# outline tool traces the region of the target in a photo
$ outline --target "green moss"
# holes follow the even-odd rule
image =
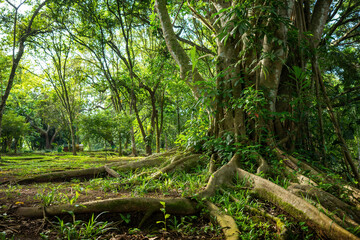
[[[125,157],[117,158],[110,157],[105,160],[104,158],[96,159],[93,158],[89,155],[79,155],[75,156],[71,155],[53,155],[25,154],[27,155],[15,156],[2,156],[2,162],[1,171],[9,176],[29,176],[63,170],[70,170],[83,169],[102,166],[106,163],[118,161],[127,161],[136,160],[140,158]]]

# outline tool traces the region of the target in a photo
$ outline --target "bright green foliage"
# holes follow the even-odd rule
[[[4,114],[3,119],[2,126],[1,139],[3,144],[3,150],[7,151],[6,150],[6,146],[7,144],[11,144],[13,139],[17,140],[29,132],[29,123],[26,123],[25,117],[19,115],[12,111],[8,111]]]
[[[185,123],[185,128],[186,130],[179,135],[177,140],[176,143],[186,148],[191,148],[193,147],[198,150],[202,148],[202,144],[208,139],[207,134],[207,133],[209,126],[209,119],[207,113],[205,109],[201,109],[198,116],[189,120]]]
[[[167,220],[170,216],[170,214],[167,214],[166,211],[166,206],[165,202],[160,201],[161,206],[162,204],[162,208],[160,208],[160,210],[163,214],[164,215],[164,219],[162,221],[158,221],[155,223],[159,224],[160,223],[164,225],[165,226],[161,229],[164,231],[167,231]]]
[[[92,215],[88,222],[85,222],[81,220],[76,220],[73,212],[69,212],[73,219],[73,222],[65,222],[61,219],[57,217],[58,221],[58,231],[62,238],[63,239],[95,239],[100,236],[104,234],[108,231],[115,228],[112,227],[112,223],[108,223],[107,221],[104,222],[97,219],[107,212],[103,212],[96,216]]]
[[[88,115],[83,115],[80,120],[81,131],[84,137],[84,141],[88,142],[92,139],[98,141],[104,140],[110,144],[111,146],[114,145],[114,140],[117,133],[115,132],[116,128],[119,123],[115,120],[117,119],[112,117],[113,113],[109,112],[100,112]]]

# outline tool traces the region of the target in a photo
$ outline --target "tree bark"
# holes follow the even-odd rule
[[[135,94],[132,89],[131,96],[132,94],[132,106],[135,113],[136,118],[140,129],[140,131],[142,135],[145,146],[147,156],[152,154],[151,142],[149,139],[149,135],[146,134],[141,120],[139,114],[137,107],[137,100]]]
[[[69,126],[71,136],[72,146],[72,151],[73,155],[76,155],[76,149],[75,136],[74,127],[72,122],[70,119]]]

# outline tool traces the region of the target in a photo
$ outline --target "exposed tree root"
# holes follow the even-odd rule
[[[111,176],[115,178],[121,178],[121,177],[117,172],[106,165],[105,164],[104,168],[107,173]]]
[[[210,173],[214,173],[216,170],[216,168],[217,154],[215,153],[214,152],[211,156],[209,164],[209,171]]]
[[[338,215],[340,222],[337,223],[341,224],[343,221],[348,226],[357,227],[360,220],[360,210],[353,207],[345,203],[331,194],[326,192],[321,189],[309,186],[296,184],[293,184],[287,189],[291,192],[301,197],[311,199],[316,203],[320,203],[322,207],[326,209],[332,213]]]
[[[296,179],[297,177],[299,183],[303,185],[308,185],[317,186],[318,181],[331,183],[340,188],[346,189],[350,200],[356,207],[360,208],[360,190],[353,186],[345,185],[339,186],[333,179],[329,177],[325,174],[304,162],[301,161],[292,156],[287,154],[280,150],[281,149],[275,148],[276,151],[279,157],[283,159],[285,158],[290,161],[292,166],[297,166],[292,169],[296,171],[301,169],[307,172],[311,179],[303,175],[298,172],[295,173]]]
[[[303,175],[299,172],[294,170],[287,166],[285,166],[285,173],[288,178],[292,180],[290,181],[296,181],[298,183],[303,185],[318,186],[318,184],[311,179]]]
[[[175,170],[187,170],[197,165],[199,162],[201,155],[199,154],[192,154],[190,152],[182,154],[178,154],[169,159],[164,161],[160,166],[160,169],[154,173],[150,174],[149,172],[144,172],[131,177],[127,183],[120,184],[120,186],[123,185],[127,185],[128,183],[135,184],[139,184],[138,178],[141,177],[150,175],[149,179],[148,180],[152,179],[156,179],[160,178],[163,174],[172,172]],[[172,155],[167,155],[170,156]]]
[[[269,166],[265,159],[260,155],[261,154],[256,153],[257,160],[259,167],[257,169],[257,174],[264,173],[264,174],[268,172],[269,170]]]
[[[152,198],[120,198],[116,199],[103,200],[81,203],[81,205],[55,205],[44,208],[46,216],[59,216],[64,215],[71,211],[75,214],[85,214],[100,213],[105,211],[126,213],[129,212],[154,212],[159,211],[162,206],[159,202],[165,202],[167,213],[177,215],[193,215],[199,212],[199,210],[196,206],[196,202],[185,198],[168,199]],[[43,207],[21,207],[16,210],[15,214],[19,216],[34,218],[43,218]]]
[[[172,160],[171,161],[168,165],[162,168],[155,173],[151,175],[151,178],[156,179],[160,177],[161,177],[162,174],[171,172],[175,170],[175,169],[180,170],[185,169],[185,170],[190,168],[194,166],[198,163],[201,156],[200,154],[192,154],[192,155],[184,157],[177,157]]]
[[[58,172],[56,172],[34,176],[29,178],[21,179],[14,182],[17,184],[28,184],[36,182],[50,182],[64,180],[62,181],[70,180],[74,178],[82,179],[83,178],[93,178],[102,174],[106,173],[105,168],[103,167],[96,167],[98,168],[93,168],[78,170],[73,170]],[[4,184],[8,182],[6,182],[1,183]]]
[[[177,153],[178,150],[179,152],[179,148],[175,147],[177,148],[173,148],[165,152],[161,153],[155,153],[150,156],[149,156],[145,159],[156,159],[160,157],[162,157],[162,158],[171,156]]]
[[[282,220],[277,217],[267,213],[264,210],[255,208],[248,205],[244,205],[244,208],[248,211],[254,215],[261,216],[270,221],[274,222],[276,225],[277,226],[279,239],[285,239],[287,229],[286,228],[285,224]],[[240,200],[236,198],[224,190],[222,189],[221,188],[221,192],[225,194],[228,194],[231,199],[235,202],[240,202]]]
[[[240,157],[236,153],[229,163],[225,165],[216,172],[214,174],[210,179],[206,188],[203,192],[199,194],[201,197],[205,197],[214,195],[216,190],[223,185],[230,184],[236,172],[239,178],[248,180],[248,184],[254,187],[252,191],[255,195],[276,205],[291,215],[296,219],[307,222],[311,227],[312,225],[321,237],[323,235],[331,239],[358,239],[358,238],[335,223],[328,217],[311,204],[291,193],[283,188],[265,179],[245,171],[239,168],[237,168],[236,163]]]
[[[198,198],[204,198],[214,196],[216,192],[220,187],[227,186],[231,186],[232,184],[232,179],[235,175],[236,171],[236,167],[234,158],[232,158],[232,160],[228,163],[224,165],[219,169],[211,176],[205,189],[198,194]]]
[[[353,209],[335,197],[319,189],[310,187],[312,183],[305,185],[294,185],[287,190],[263,178],[243,170],[238,167],[240,156],[236,153],[231,160],[212,174],[205,189],[196,196],[199,201],[215,195],[217,190],[221,190],[223,186],[234,187],[235,178],[246,180],[248,186],[251,190],[251,194],[268,201],[285,211],[299,221],[305,222],[315,230],[319,235],[332,239],[359,239],[340,226],[314,206],[295,194],[305,194],[313,199],[318,200],[325,211],[333,211],[339,208],[340,213],[339,218],[343,218],[350,226],[356,226],[360,219],[359,210]],[[119,199],[106,200],[83,203],[79,206],[69,205],[50,206],[45,208],[39,207],[26,208],[22,206],[16,210],[16,214],[26,217],[43,217],[45,212],[46,216],[62,215],[70,210],[76,214],[89,213],[98,213],[106,211],[115,212],[143,212],[144,216],[139,225],[143,225],[154,213],[159,211],[162,206],[160,200],[166,203],[166,212],[175,215],[192,215],[201,210],[196,207],[197,202],[185,198],[173,199],[141,198],[123,198]],[[172,172],[176,169],[187,169],[200,161],[200,154],[179,154],[175,152],[148,157],[139,161],[135,161],[116,163],[97,168],[81,170],[68,171],[42,175],[28,179],[24,179],[18,182],[50,181],[56,179],[62,180],[82,176],[91,176],[108,173],[115,177],[120,177],[110,166],[116,168],[117,171],[123,171],[132,170],[143,167],[155,167],[163,166],[158,171],[149,177],[158,179],[164,173]],[[227,239],[237,239],[239,232],[233,217],[222,214],[216,206],[206,201],[207,207],[223,229]],[[279,219],[262,211],[249,207],[246,209],[254,214],[262,216],[276,223],[280,238],[284,237],[285,226]],[[288,166],[297,171],[298,163],[294,164],[294,160],[282,152],[278,153],[287,158],[290,163]],[[259,154],[260,161],[267,163]],[[168,159],[176,153],[175,157]]]
[[[354,187],[347,185],[343,186],[343,187],[350,192],[348,196],[349,196],[349,198],[353,205],[354,204],[359,210],[360,208],[360,190]]]
[[[240,232],[234,219],[230,216],[225,214],[216,206],[212,203],[207,201],[206,204],[211,216],[216,219],[217,223],[219,224],[223,231],[226,240],[237,240]]]
[[[289,192],[283,188],[267,180],[245,171],[241,169],[237,169],[239,177],[247,179],[251,182],[254,187],[253,192],[259,197],[275,204],[282,209],[291,215],[297,220],[307,222],[311,226],[315,227],[315,231],[317,231],[320,236],[324,235],[329,238],[334,240],[339,239],[359,239],[352,234],[335,223],[328,217],[311,204]]]

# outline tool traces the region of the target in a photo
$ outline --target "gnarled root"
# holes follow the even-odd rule
[[[350,201],[356,206],[360,209],[360,190],[353,186],[345,185],[346,186],[341,185],[341,186],[337,183],[331,178],[325,175],[325,174],[304,162],[301,161],[292,156],[287,154],[279,149],[280,148],[275,148],[278,157],[284,160],[284,163],[290,168],[296,171],[300,169],[307,171],[311,179],[296,172],[296,176],[300,184],[316,186],[318,181],[327,182],[331,183],[340,188],[345,189],[348,193]]]
[[[102,200],[82,203],[80,205],[55,205],[44,208],[46,216],[59,216],[64,215],[71,211],[75,214],[85,214],[100,213],[105,211],[126,213],[127,212],[149,212],[150,210],[159,211],[162,206],[159,202],[165,202],[166,208],[166,212],[175,215],[191,215],[195,214],[200,210],[196,208],[196,202],[185,198],[166,199],[150,198],[121,198],[117,199]],[[43,217],[43,207],[21,207],[16,210],[15,214],[19,216],[34,218],[39,218]]]
[[[155,173],[151,175],[151,178],[156,179],[160,177],[161,177],[162,174],[171,172],[176,169],[179,170],[184,169],[188,169],[197,164],[199,161],[201,155],[199,154],[193,154],[188,156],[182,157],[175,157],[175,158],[171,160],[170,164],[167,165],[159,170]]]
[[[318,207],[322,207],[335,214],[338,216],[337,221],[339,225],[343,223],[347,226],[357,227],[360,220],[360,210],[354,208],[337,198],[331,194],[326,192],[321,189],[305,185],[293,184],[289,186],[288,190],[296,195],[304,198],[308,198],[321,205]]]
[[[228,215],[223,213],[219,208],[212,203],[208,201],[207,200],[206,204],[211,216],[215,219],[222,229],[226,240],[237,240],[239,236],[239,230],[235,221],[232,217]]]
[[[201,156],[202,155],[198,154],[184,153],[186,154],[176,155],[170,159],[163,162],[160,167],[161,169],[150,175],[149,179],[148,180],[152,179],[156,179],[160,178],[163,174],[172,172],[175,170],[180,170],[184,169],[186,170],[194,166],[199,163],[199,160]],[[137,180],[140,176],[141,177],[149,175],[149,173],[148,172],[144,172],[134,176],[125,184],[119,184],[121,185],[125,185],[129,183],[133,184],[137,184],[141,183]]]
[[[265,210],[255,208],[248,205],[244,205],[244,207],[246,210],[254,215],[261,216],[268,220],[269,220],[275,223],[277,227],[279,240],[280,239],[285,239],[287,229],[286,228],[285,224],[282,220],[277,217],[267,213]],[[221,191],[224,194],[228,194],[232,201],[236,202],[240,202],[240,200],[236,198],[224,190],[222,188]]]
[[[298,220],[306,222],[310,225],[315,227],[315,229],[321,237],[322,234],[331,239],[358,239],[358,238],[346,230],[341,227],[337,224],[331,219],[321,212],[315,207],[309,203],[298,197],[281,187],[267,180],[245,171],[241,169],[237,169],[239,177],[247,179],[251,182],[254,188],[252,191],[261,198],[271,202],[275,204]]]
[[[257,172],[256,172],[257,174],[264,173],[264,174],[268,172],[269,170],[269,166],[265,159],[260,155],[261,154],[256,153],[256,156],[259,167],[257,168]]]
[[[236,172],[239,178],[247,180],[249,185],[253,186],[252,192],[257,196],[270,202],[276,205],[300,221],[307,222],[311,227],[312,225],[321,237],[323,235],[331,239],[358,239],[358,238],[337,224],[331,219],[321,212],[315,207],[309,203],[293,194],[281,187],[265,179],[238,168],[237,163],[240,157],[239,155],[235,154],[229,163],[225,165],[217,171],[214,174],[210,179],[205,190],[198,195],[201,197],[206,197],[214,195],[216,190],[224,184],[230,184]]]

